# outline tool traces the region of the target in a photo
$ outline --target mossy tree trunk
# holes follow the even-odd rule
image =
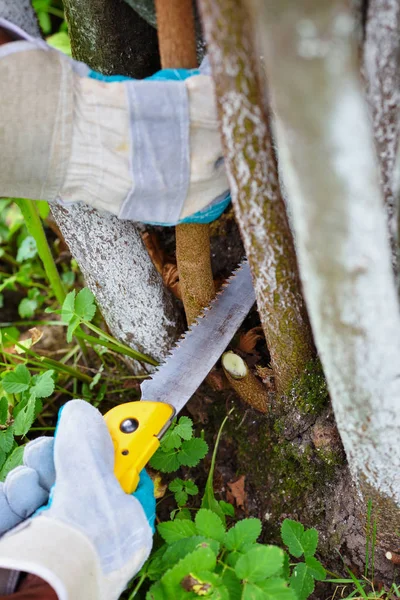
[[[213,73],[215,79],[225,156],[234,208],[253,275],[258,307],[274,371],[278,392],[284,394],[289,392],[293,384],[302,374],[306,365],[313,358],[313,343],[299,281],[294,246],[280,189],[276,158],[273,146],[268,115],[259,82],[248,19],[241,3],[234,0],[200,0],[199,4]]]
[[[261,43],[277,121],[277,147],[292,213],[304,290],[315,339],[327,379],[337,423],[352,474],[362,494],[364,507],[371,498],[378,518],[378,532],[385,550],[399,551],[400,509],[400,448],[398,443],[400,427],[399,397],[400,319],[396,288],[392,270],[387,224],[380,184],[380,175],[370,118],[361,77],[353,19],[345,0],[322,4],[319,0],[299,0],[294,4],[288,0],[246,0],[251,7]]]
[[[133,223],[120,221],[115,217],[106,215],[86,206],[56,207],[52,212],[69,246],[81,269],[87,283],[95,295],[104,317],[113,334],[124,343],[160,359],[165,355],[177,333],[178,313],[171,297],[163,286],[161,278],[156,271],[142,242],[139,231]],[[156,31],[136,14],[123,0],[65,0],[64,4],[69,27],[74,57],[86,63],[93,69],[106,74],[121,74],[139,78],[148,75],[159,67],[157,39]]]

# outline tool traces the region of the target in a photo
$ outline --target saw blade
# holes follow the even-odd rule
[[[223,352],[248,313],[255,301],[255,297],[250,270],[248,262],[244,261],[225,283],[213,301],[204,310],[193,325],[188,330],[164,362],[149,380],[145,380],[141,385],[142,399],[167,403],[172,405],[178,413],[194,393],[210,371]]]

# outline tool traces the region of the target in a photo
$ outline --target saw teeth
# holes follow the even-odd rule
[[[149,379],[153,379],[167,362],[172,358],[176,349],[180,348],[183,342],[192,334],[200,320],[204,318],[207,312],[212,311],[213,307],[223,293],[225,289],[229,286],[231,281],[235,278],[238,273],[248,262],[247,257],[241,261],[241,262],[225,281],[222,283],[221,287],[209,304],[205,307],[202,310],[195,320],[179,338],[175,343],[163,360],[152,374],[146,381]]]

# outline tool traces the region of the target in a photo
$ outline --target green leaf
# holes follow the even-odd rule
[[[55,371],[51,370],[47,370],[41,374],[33,377],[32,381],[34,384],[30,391],[36,398],[46,398],[50,396],[54,391],[55,385],[53,377]]]
[[[28,402],[24,409],[19,412],[14,421],[13,428],[15,436],[24,436],[29,430],[34,420],[35,416],[35,398],[31,397]]]
[[[174,492],[178,492],[182,490],[184,486],[184,482],[183,480],[179,478],[176,478],[170,482],[169,486],[168,486],[170,491]]]
[[[206,455],[208,451],[208,445],[203,439],[199,438],[192,438],[184,441],[181,447],[179,454],[179,460],[180,464],[185,466],[192,467],[196,466]]]
[[[87,288],[82,288],[79,292],[76,297],[75,302],[75,312],[78,316],[87,321],[91,321],[95,315],[96,309],[95,301],[93,293]]]
[[[74,316],[69,322],[67,330],[67,341],[69,344],[72,340],[73,335],[75,331],[80,324],[80,319],[78,316]]]
[[[0,448],[5,454],[9,453],[13,446],[14,441],[13,428],[9,427],[5,430],[0,431]]]
[[[42,31],[46,34],[50,33],[51,29],[51,20],[49,14],[46,12],[39,12],[38,14],[38,18]]]
[[[188,520],[193,521],[192,516],[190,510],[186,508],[179,508],[172,512],[170,518],[172,520]]]
[[[222,501],[219,501],[219,505],[224,514],[228,516],[233,517],[235,516],[235,510],[233,505],[224,501],[220,500]]]
[[[0,472],[0,481],[4,481],[8,473],[17,466],[21,465],[23,460],[24,446],[21,446],[14,449],[14,450],[7,459],[2,468]]]
[[[18,309],[19,316],[22,318],[28,318],[33,316],[38,306],[38,302],[35,299],[23,298],[19,304]]]
[[[175,492],[175,495],[174,493],[175,500],[180,507],[184,506],[187,502],[188,498],[188,494],[182,489],[179,491]]]
[[[70,40],[68,33],[64,31],[60,31],[46,38],[47,43],[61,52],[62,52],[68,56],[72,56]]]
[[[253,582],[261,581],[277,573],[283,567],[284,553],[280,548],[270,545],[266,546],[258,545],[239,558],[235,566],[235,572],[238,578]]]
[[[5,425],[9,414],[8,409],[8,401],[7,399],[4,395],[0,400],[0,423],[1,425]]]
[[[150,466],[155,469],[165,473],[169,473],[175,471],[179,468],[180,464],[177,451],[171,450],[168,452],[163,452],[162,448],[159,448],[149,461]]]
[[[311,594],[314,590],[314,579],[308,569],[307,565],[303,563],[300,563],[296,565],[290,578],[290,584],[291,588],[295,591],[299,600],[306,600]]]
[[[23,365],[18,365],[14,370],[10,372],[5,375],[2,381],[3,388],[5,392],[13,394],[20,393],[28,389],[31,381],[31,376],[28,369]]]
[[[298,600],[294,591],[288,587],[284,579],[277,578],[273,578],[257,583],[246,583],[243,588],[242,600]]]
[[[309,557],[314,555],[316,551],[318,543],[318,533],[316,529],[312,528],[307,530],[306,530],[302,536],[301,541],[305,557]]]
[[[61,318],[64,323],[69,323],[75,315],[75,294],[77,293],[73,290],[68,293],[63,303],[61,313]]]
[[[254,518],[247,518],[249,519],[244,519],[235,524],[226,534],[225,544],[228,550],[237,550],[239,551],[247,544],[256,542],[261,532],[261,520]]]
[[[306,559],[306,563],[309,572],[313,578],[319,581],[325,580],[326,576],[326,571],[322,564],[313,556],[307,556]]]
[[[199,492],[198,486],[191,480],[185,480],[184,483],[185,490],[188,494],[193,496],[198,494]]]
[[[236,576],[234,572],[230,569],[226,569],[222,575],[222,581],[224,585],[228,590],[230,600],[242,600],[242,585],[240,581]]]
[[[196,536],[197,533],[195,524],[191,521],[187,520],[176,520],[162,523],[158,525],[157,529],[162,538],[164,539],[167,544],[171,544],[181,539],[186,538],[193,536]]]
[[[187,555],[182,559],[163,576],[161,580],[162,585],[166,593],[168,598],[177,598],[177,592],[182,590],[181,583],[184,578],[190,574],[194,579],[200,573],[206,571],[214,571],[216,564],[216,558],[215,553],[207,545],[206,547],[202,547]]]
[[[151,586],[146,595],[146,600],[168,600],[166,595],[165,595],[160,582],[157,582]]]
[[[143,566],[141,571],[137,574],[140,578],[142,571],[146,571],[147,577],[152,581],[158,581],[165,572],[165,567],[163,563],[163,556],[168,548],[167,544],[163,544],[157,551],[153,551],[147,563]]]
[[[295,557],[299,557],[303,554],[303,550],[302,539],[304,532],[304,528],[302,524],[293,520],[285,519],[281,526],[281,536],[284,543],[288,548],[290,553]]]
[[[188,417],[182,415],[179,420],[174,429],[175,433],[185,440],[190,440],[193,436],[193,424],[192,420]]]
[[[181,437],[178,435],[174,429],[169,429],[163,437],[161,442],[161,446],[162,450],[166,451],[180,448],[182,441]]]
[[[288,547],[291,554],[298,558],[303,554],[306,556],[311,556],[315,554],[318,542],[318,533],[316,529],[309,529],[305,532],[302,524],[292,520],[286,519],[282,522],[281,531],[281,536],[283,541]]]
[[[222,543],[225,537],[225,527],[221,520],[215,513],[208,509],[200,509],[197,513],[195,519],[195,523],[197,532],[201,535],[218,541]]]
[[[216,540],[212,540],[202,536],[194,536],[181,539],[170,545],[164,553],[162,561],[163,571],[190,553],[201,547],[210,547],[216,556],[218,555],[220,546]]]
[[[37,252],[37,248],[35,239],[31,236],[27,236],[20,245],[18,249],[16,260],[20,263],[24,261],[32,258],[36,256]]]

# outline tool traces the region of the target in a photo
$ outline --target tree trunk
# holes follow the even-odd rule
[[[367,84],[367,96],[372,113],[376,148],[379,160],[380,172],[380,181],[383,192],[387,214],[392,252],[392,260],[394,271],[398,276],[398,198],[394,195],[393,178],[396,154],[399,140],[399,124],[398,110],[400,94],[400,0],[369,0],[366,27],[366,37],[364,47],[364,67]]]
[[[248,21],[240,3],[233,0],[200,0],[200,6],[213,74],[215,79],[225,156],[234,208],[253,274],[258,307],[273,367],[278,391],[287,395],[313,357],[313,343],[299,281],[294,246],[280,189],[277,166],[268,119],[260,90]]]
[[[106,323],[115,337],[131,347],[149,355],[159,361],[163,358],[177,334],[176,308],[168,291],[164,288],[161,278],[149,258],[138,230],[132,223],[118,220],[115,216],[104,216],[94,209],[84,206],[76,206],[73,210],[60,206],[53,206],[52,212],[72,253],[76,258],[89,288],[93,291]]]
[[[163,287],[161,278],[156,271],[142,242],[139,231],[133,223],[120,221],[112,216],[106,215],[85,206],[57,207],[52,208],[53,215],[81,269],[87,283],[95,295],[101,311],[112,333],[121,341],[160,360],[167,352],[177,333],[178,315],[170,294]],[[74,57],[87,63],[91,68],[106,74],[121,74],[140,78],[159,68],[157,38],[156,32],[121,0],[65,0],[64,5],[69,26]]]
[[[31,5],[31,0],[11,0],[0,0],[0,13],[2,17],[8,20],[12,23],[20,27],[30,35],[36,37],[41,37],[41,33],[36,15]]]
[[[352,474],[362,494],[364,507],[371,498],[378,520],[378,530],[384,549],[398,551],[400,543],[397,533],[400,529],[400,448],[398,442],[400,415],[398,408],[400,392],[400,318],[387,232],[387,224],[379,181],[379,173],[368,111],[359,74],[353,20],[345,2],[322,3],[318,0],[299,0],[294,4],[288,0],[247,0],[252,7],[255,25],[260,27],[267,73],[277,118],[278,153],[292,211],[303,284],[314,335],[327,379],[337,423]]]

